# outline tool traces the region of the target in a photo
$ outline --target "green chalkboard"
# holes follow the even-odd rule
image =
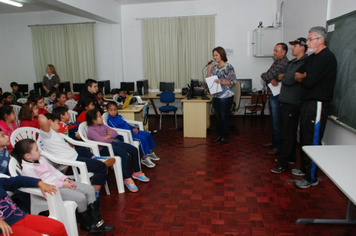
[[[335,55],[338,63],[337,78],[334,93],[334,98],[331,104],[330,115],[337,117],[337,120],[350,127],[356,130],[356,11],[344,15],[327,21],[327,32],[328,30],[327,43],[329,48]]]

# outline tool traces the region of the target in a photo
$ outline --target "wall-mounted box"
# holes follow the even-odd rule
[[[258,57],[273,57],[273,53],[275,45],[278,43],[283,42],[283,28],[258,28],[253,31],[253,39],[252,43],[253,47],[253,56]]]

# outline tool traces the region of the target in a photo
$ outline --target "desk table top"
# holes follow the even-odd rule
[[[356,145],[335,145],[331,146],[303,146],[304,151],[333,182],[355,205],[356,203],[356,190],[355,186],[356,182]]]
[[[138,95],[143,99],[159,99],[160,97],[156,95],[162,92],[149,92],[149,93],[142,95]],[[181,93],[177,92],[175,92],[175,98],[178,99],[182,99],[186,97],[186,95],[182,95]]]
[[[141,112],[143,110],[143,106],[145,105],[138,105],[132,104],[134,105],[130,105],[124,109],[120,110],[118,110],[119,114],[122,113],[132,113]]]

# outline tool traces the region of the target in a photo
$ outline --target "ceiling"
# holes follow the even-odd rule
[[[0,14],[20,13],[31,12],[42,11],[57,10],[59,9],[55,6],[50,4],[46,4],[45,1],[33,0],[12,0],[23,4],[21,8],[8,5],[9,4],[0,3]],[[144,4],[146,4],[164,2],[170,2],[189,1],[195,1],[193,0],[112,0],[122,5]]]

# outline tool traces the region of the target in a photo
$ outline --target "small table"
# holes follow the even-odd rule
[[[199,98],[187,100],[186,98],[182,100],[183,104],[183,122],[184,126],[183,129],[183,133],[184,137],[199,138],[206,138],[207,134],[207,129],[210,125],[210,102],[213,100],[202,100],[200,96]]]
[[[295,224],[327,223],[325,224],[356,224],[356,220],[353,219],[354,212],[356,201],[356,190],[355,186],[356,180],[356,145],[336,145],[334,146],[304,146],[303,150],[319,167],[330,179],[348,198],[347,214],[345,219],[297,219]]]
[[[160,92],[149,92],[149,93],[142,95],[140,95],[141,99],[150,99],[150,101],[154,110],[156,115],[158,115],[157,109],[154,102],[154,99],[160,99],[160,97],[156,95],[162,93]],[[181,93],[175,93],[175,99],[182,99],[186,97],[186,95],[182,95]]]

